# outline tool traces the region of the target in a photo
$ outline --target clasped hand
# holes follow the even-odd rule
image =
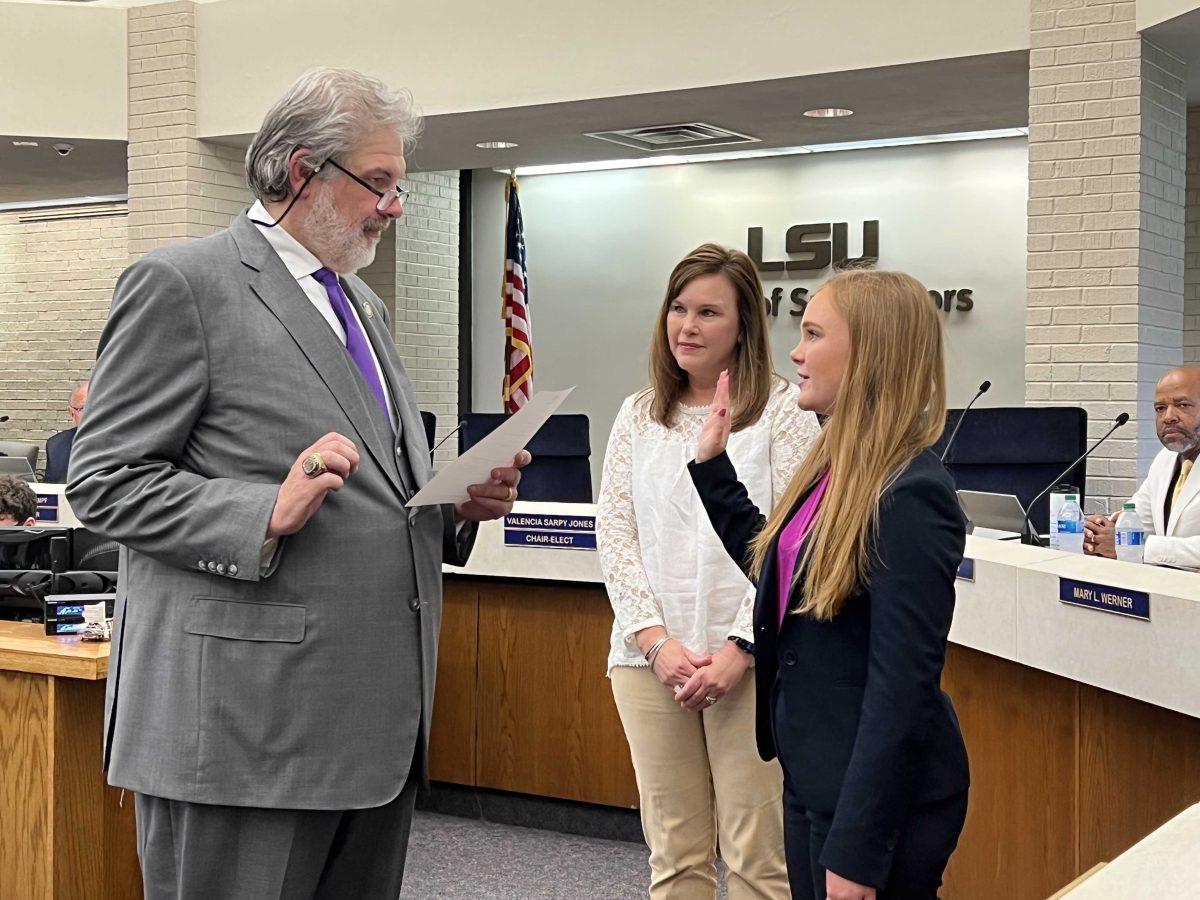
[[[652,671],[664,686],[673,690],[682,707],[690,711],[698,711],[712,705],[736,686],[749,664],[749,656],[729,643],[712,655],[695,654],[677,640],[670,639],[657,651],[652,664]],[[649,640],[666,633],[659,628],[649,633]]]
[[[1116,555],[1115,528],[1120,512],[1112,517],[1101,515],[1088,516],[1085,521],[1085,530],[1083,548],[1085,555],[1095,555],[1115,559]]]

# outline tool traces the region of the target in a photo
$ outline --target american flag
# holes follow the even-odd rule
[[[516,175],[509,175],[505,189],[507,208],[504,275],[502,290],[502,318],[505,322],[505,372],[502,389],[502,402],[507,413],[516,413],[532,395],[533,360],[525,244]]]

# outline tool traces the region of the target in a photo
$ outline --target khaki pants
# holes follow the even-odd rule
[[[716,858],[718,841],[728,874],[727,883],[729,900],[789,898],[782,825],[782,774],[777,762],[764,763],[756,753],[753,672],[748,670],[737,687],[713,706],[698,713],[684,710],[648,667],[615,667],[610,675],[614,696],[631,751],[639,791],[643,831],[650,850],[651,900],[711,900],[717,895]]]

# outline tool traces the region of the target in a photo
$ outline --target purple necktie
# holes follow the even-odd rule
[[[391,425],[391,419],[385,394],[376,369],[368,341],[351,309],[347,298],[336,274],[328,268],[322,267],[313,273],[313,277],[321,283],[325,288],[333,310],[345,331],[347,352],[378,401],[383,411],[385,419]]]

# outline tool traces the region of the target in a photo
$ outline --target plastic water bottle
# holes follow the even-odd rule
[[[1144,556],[1144,550],[1146,537],[1145,528],[1136,512],[1134,503],[1126,502],[1123,507],[1123,511],[1117,521],[1115,532],[1117,558],[1124,561],[1142,563]]]
[[[1068,494],[1060,511],[1057,521],[1057,532],[1059,549],[1066,552],[1083,554],[1084,527],[1084,517],[1076,494]]]
[[[1052,489],[1049,502],[1049,546],[1053,549],[1059,549],[1057,530],[1058,514],[1068,494],[1079,495],[1079,488],[1073,485],[1065,483],[1060,483]]]

